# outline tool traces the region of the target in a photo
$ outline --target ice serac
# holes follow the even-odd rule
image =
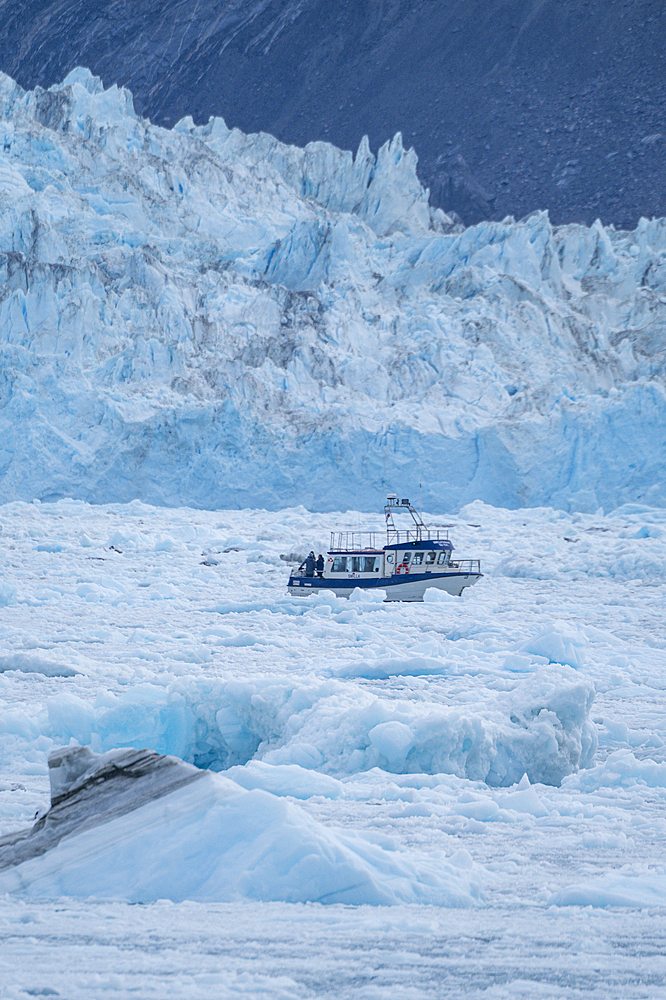
[[[245,135],[217,118],[201,126],[186,118],[169,132],[135,115],[131,94],[78,69],[51,89],[25,92],[5,75],[0,81],[0,499],[76,497],[94,501],[142,500],[176,505],[344,508],[374,509],[385,486],[415,489],[420,466],[424,505],[438,511],[478,498],[507,507],[542,504],[592,510],[632,501],[666,503],[666,222],[642,220],[634,233],[581,225],[554,229],[545,214],[462,229],[430,205],[415,173],[416,157],[397,136],[374,155],[363,141],[355,155],[318,142],[298,150],[263,134]]]
[[[223,777],[149,751],[116,750],[100,756],[81,746],[69,746],[55,752],[49,759],[52,794],[51,810],[30,830],[0,839],[0,890],[32,897],[111,897],[143,902],[159,899],[231,900],[244,899],[381,905],[405,902],[419,902],[453,906],[474,905],[481,893],[477,875],[440,859],[383,849],[360,835],[329,829],[308,816],[301,808],[260,789],[248,790]]]

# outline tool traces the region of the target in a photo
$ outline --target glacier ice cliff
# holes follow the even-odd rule
[[[457,507],[475,498],[507,507],[544,504],[577,509],[612,508],[626,501],[666,504],[666,396],[664,382],[666,332],[666,220],[642,220],[634,232],[573,225],[554,229],[545,214],[462,229],[430,205],[416,175],[416,156],[397,136],[374,156],[364,141],[354,156],[323,143],[291,148],[264,134],[245,135],[216,118],[199,127],[186,118],[169,131],[136,116],[130,94],[79,69],[48,90],[24,91],[6,75],[0,82],[0,500],[72,497],[93,501],[143,500],[174,505],[276,507],[300,502],[312,508],[376,508],[385,487],[414,491],[423,482],[423,504],[431,510]]]

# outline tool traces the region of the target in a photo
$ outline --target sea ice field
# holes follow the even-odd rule
[[[0,996],[5,1000],[42,996],[78,998],[409,998],[650,998],[666,996],[666,722],[664,714],[666,510],[633,504],[605,513],[569,513],[544,507],[510,511],[474,501],[456,514],[423,513],[431,526],[448,525],[457,555],[481,558],[484,578],[457,598],[430,590],[421,604],[384,603],[379,595],[289,597],[285,590],[290,566],[310,549],[326,552],[329,529],[381,529],[380,513],[310,513],[305,509],[212,511],[62,500],[52,503],[14,501],[0,507]],[[93,826],[82,821],[55,845],[18,865],[2,866],[2,838],[32,825],[49,808],[49,753],[72,744],[94,768],[114,760],[123,746],[173,755],[189,783]]]

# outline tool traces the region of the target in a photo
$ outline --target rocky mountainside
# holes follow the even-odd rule
[[[214,114],[247,132],[267,131],[288,144],[323,140],[354,150],[365,133],[374,151],[400,129],[406,144],[417,148],[420,178],[430,187],[433,203],[458,214],[467,223],[547,209],[554,223],[595,221],[632,229],[641,217],[666,216],[664,95],[663,91],[666,14],[659,0],[617,2],[565,0],[356,0],[198,0],[193,4],[167,0],[157,5],[140,0],[27,0],[22,4],[0,0],[0,67],[25,87],[49,87],[77,65],[86,65],[107,83],[125,84],[132,90],[138,112],[167,127],[188,113],[200,124]]]

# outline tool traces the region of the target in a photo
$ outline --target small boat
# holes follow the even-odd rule
[[[427,528],[420,514],[407,499],[398,499],[396,494],[389,494],[384,508],[386,525],[386,544],[380,548],[376,542],[378,532],[341,531],[331,533],[331,542],[323,567],[317,570],[313,553],[289,576],[288,589],[290,594],[299,595],[329,591],[339,597],[349,597],[355,588],[386,591],[386,601],[422,601],[427,588],[436,588],[458,597],[465,587],[473,586],[482,576],[479,559],[452,559],[453,547],[448,535],[448,530]],[[398,528],[395,515],[409,514],[413,520],[407,529]]]

